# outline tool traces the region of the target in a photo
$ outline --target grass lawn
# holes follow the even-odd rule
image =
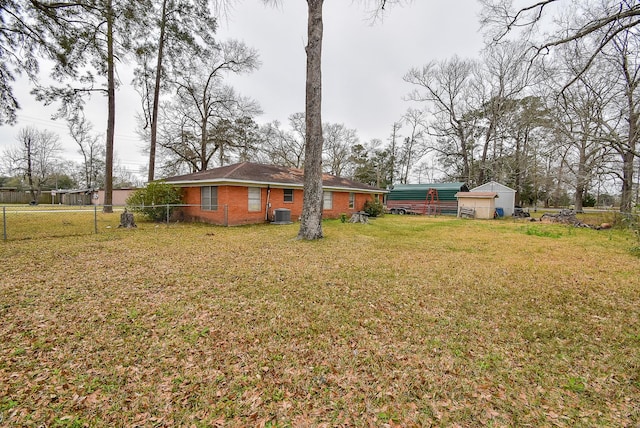
[[[138,230],[101,229],[99,234],[0,242],[0,425],[64,427],[159,426],[469,426],[640,426],[640,259],[628,251],[639,242],[629,231],[601,231],[511,220],[480,221],[410,216],[385,216],[366,225],[326,221],[324,239],[313,243],[294,240],[299,225],[226,228],[189,224],[157,225],[138,221]]]

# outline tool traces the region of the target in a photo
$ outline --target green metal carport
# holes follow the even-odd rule
[[[441,214],[457,215],[457,198],[454,196],[459,192],[468,192],[469,190],[466,184],[462,182],[450,182],[448,183],[408,184],[403,184],[395,185],[386,196],[386,204],[388,209],[395,210],[399,207],[406,207],[406,212],[427,213],[428,197],[429,188],[437,191],[437,199],[431,203],[438,205],[438,209]]]

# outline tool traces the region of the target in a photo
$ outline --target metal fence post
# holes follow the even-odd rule
[[[168,226],[169,223],[169,216],[170,218],[169,211],[169,204],[167,204],[166,207],[166,220]]]
[[[97,205],[94,205],[94,230],[95,234],[98,234],[97,214]]]
[[[6,207],[3,207],[3,238],[5,242],[7,239],[6,219]]]

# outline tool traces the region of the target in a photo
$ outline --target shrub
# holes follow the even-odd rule
[[[384,209],[383,204],[379,201],[371,200],[367,200],[364,205],[363,207],[363,211],[367,213],[370,217],[376,217],[380,216],[384,213]]]
[[[585,194],[582,200],[582,203],[583,207],[593,207],[595,206],[597,201],[593,195],[586,193],[588,194]]]
[[[131,211],[142,213],[147,218],[154,221],[162,221],[170,217],[175,208],[174,205],[182,203],[182,196],[180,190],[172,185],[162,181],[155,181],[148,184],[145,188],[136,191],[125,201],[129,205]]]

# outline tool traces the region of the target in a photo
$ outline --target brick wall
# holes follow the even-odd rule
[[[248,207],[248,188],[239,186],[218,186],[218,209],[214,211],[201,210],[201,192],[200,187],[189,187],[183,189],[184,203],[195,206],[183,208],[186,219],[222,225],[236,225],[260,223],[265,221],[265,209],[267,201],[268,188],[261,188],[261,211],[249,212]],[[303,197],[303,190],[294,188],[293,195],[293,202],[284,202],[284,188],[271,188],[269,194],[269,221],[273,221],[274,209],[285,208],[291,210],[291,220],[296,222],[302,213]],[[372,194],[356,193],[355,198],[355,205],[353,209],[349,209],[349,192],[333,192],[333,207],[329,210],[324,210],[323,218],[337,218],[343,213],[349,215],[354,212],[362,210],[365,201],[373,199]]]

